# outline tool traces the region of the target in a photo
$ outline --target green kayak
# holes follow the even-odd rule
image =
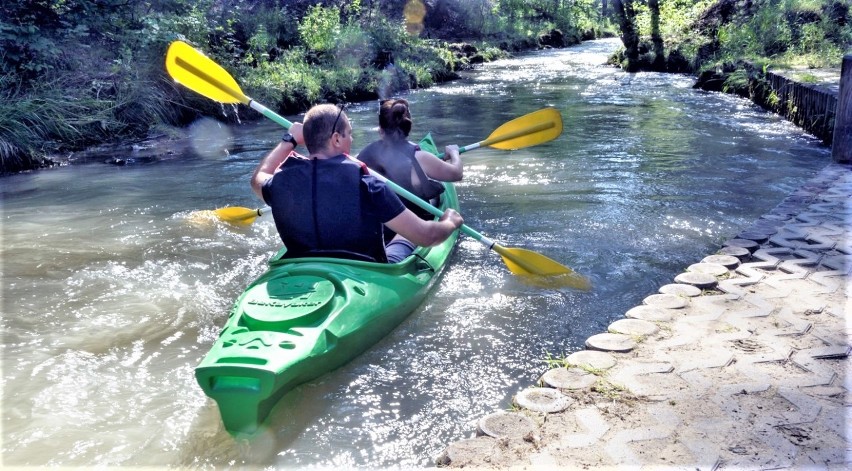
[[[197,381],[206,394],[217,402],[225,428],[233,434],[250,434],[255,432],[282,396],[296,386],[320,376],[346,363],[376,343],[402,322],[424,299],[444,268],[458,238],[457,232],[437,247],[418,247],[412,255],[396,265],[328,258],[283,259],[283,248],[269,263],[269,270],[250,285],[237,300],[223,331],[195,371]],[[440,208],[458,208],[458,198],[454,186],[446,183]]]

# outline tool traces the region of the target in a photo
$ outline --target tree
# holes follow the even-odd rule
[[[634,72],[638,70],[639,66],[639,36],[637,28],[635,24],[635,12],[633,0],[613,0],[612,5],[619,23],[622,41],[625,47],[625,56],[627,62],[623,68],[629,72]]]
[[[648,0],[648,5],[651,17],[651,37],[653,46],[654,58],[652,66],[653,70],[664,71],[665,69],[664,45],[660,30],[660,15],[659,0]]]

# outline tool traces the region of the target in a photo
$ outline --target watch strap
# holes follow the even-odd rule
[[[296,145],[297,147],[297,142],[295,138],[292,134],[288,133],[285,133],[282,137],[282,141],[291,143],[295,149]]]

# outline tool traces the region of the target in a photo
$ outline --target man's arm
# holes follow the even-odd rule
[[[433,246],[438,244],[446,239],[459,227],[463,224],[463,218],[459,213],[452,209],[447,209],[438,221],[427,221],[420,218],[409,209],[406,209],[397,216],[386,223],[389,228],[418,246]]]
[[[276,171],[294,149],[296,148],[291,142],[281,141],[269,154],[262,159],[256,168],[251,178],[251,186],[256,195],[263,201],[262,188],[264,183],[273,176]],[[290,129],[290,132],[299,144],[304,142],[301,123],[294,123]]]

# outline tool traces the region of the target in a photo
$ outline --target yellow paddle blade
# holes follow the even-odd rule
[[[567,287],[583,290],[588,290],[592,287],[589,281],[569,268],[539,253],[519,248],[507,248],[496,244],[491,248],[499,254],[510,271],[515,274],[525,276],[535,284],[554,288]]]
[[[224,207],[213,211],[216,216],[223,221],[238,225],[249,225],[253,223],[257,217],[262,214],[262,210],[242,207]]]
[[[536,145],[553,140],[561,134],[563,127],[560,112],[554,108],[544,108],[505,123],[492,132],[486,140],[482,141],[480,145],[506,150],[519,149]]]
[[[169,47],[166,58],[166,68],[169,74],[174,80],[192,90],[210,99],[223,103],[238,103],[249,104],[249,98],[244,95],[237,83],[230,74],[212,60],[183,41],[174,41]]]

